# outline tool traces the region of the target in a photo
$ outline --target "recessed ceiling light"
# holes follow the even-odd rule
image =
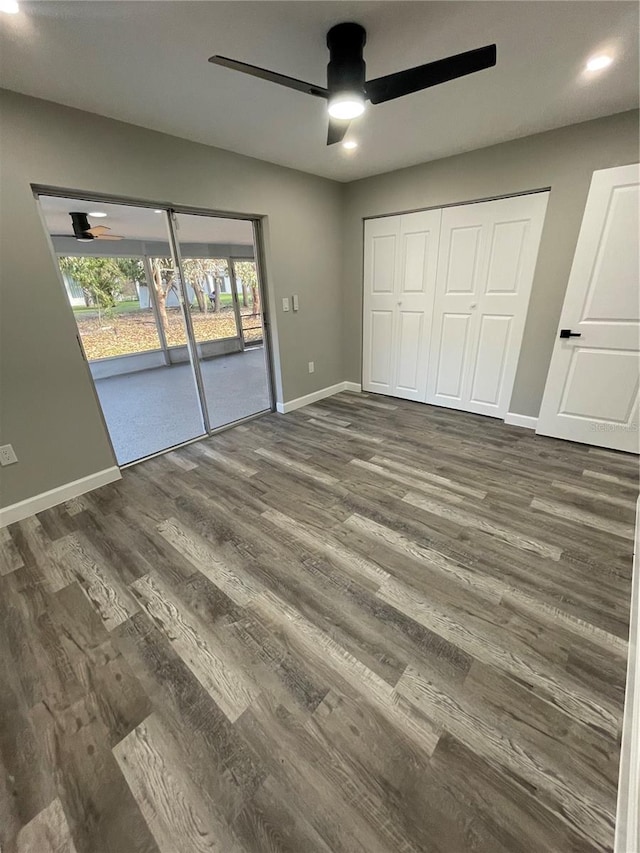
[[[587,62],[586,67],[588,71],[597,71],[605,69],[612,64],[613,58],[605,54],[602,54],[591,57]]]
[[[7,14],[14,14],[18,13],[19,9],[17,0],[0,0],[0,12],[3,12]]]
[[[356,141],[352,140],[347,140],[342,143],[342,147],[345,149],[349,150],[353,150],[357,148],[358,147],[358,143]]]
[[[107,213],[99,211],[93,211],[95,212],[91,212],[87,215],[89,216],[97,218],[103,218],[107,217]]]

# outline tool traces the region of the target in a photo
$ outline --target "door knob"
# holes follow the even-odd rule
[[[573,332],[569,329],[561,329],[560,332],[559,337],[562,338],[580,337],[582,333],[577,333]]]
[[[471,303],[469,307],[471,308],[469,309],[475,309],[477,307],[477,303]]]
[[[402,304],[402,301],[398,301],[397,304],[399,306],[403,305]]]

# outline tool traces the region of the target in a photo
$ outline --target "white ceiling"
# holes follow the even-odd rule
[[[92,226],[103,225],[111,228],[111,234],[134,240],[168,242],[168,236],[166,212],[157,213],[152,209],[133,206],[64,198],[41,196],[40,201],[48,231],[53,235],[74,235],[69,212],[102,212],[108,215],[103,218],[88,217]],[[184,243],[252,245],[253,241],[252,225],[249,221],[178,213],[178,239]]]
[[[119,2],[41,0],[22,3],[19,15],[0,15],[0,86],[343,181],[387,171],[541,131],[638,107],[638,4],[634,2],[526,2],[282,2]],[[498,45],[498,67],[385,104],[371,106],[352,128],[361,145],[355,153],[326,145],[326,105],[318,99],[209,64],[206,58],[215,52],[324,85],[328,58],[324,35],[331,25],[350,19],[363,24],[369,33],[365,56],[371,78],[494,42]],[[605,49],[615,55],[615,64],[599,74],[584,74],[586,58]]]

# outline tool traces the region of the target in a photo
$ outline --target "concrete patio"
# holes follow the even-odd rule
[[[191,366],[184,363],[94,380],[118,463],[123,465],[202,435],[203,427]],[[271,408],[264,347],[258,347],[246,351],[200,361],[212,428],[222,426]]]

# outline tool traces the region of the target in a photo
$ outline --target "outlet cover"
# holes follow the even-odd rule
[[[12,445],[8,444],[0,447],[0,466],[6,466],[15,463],[18,461],[17,457],[13,449]]]
[[[308,371],[310,374],[314,373],[315,369],[315,366],[313,361],[310,361],[308,364]]]

